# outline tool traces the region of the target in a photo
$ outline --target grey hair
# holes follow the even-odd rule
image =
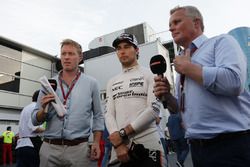
[[[203,33],[204,31],[204,26],[202,14],[200,12],[196,7],[192,6],[185,6],[179,7],[181,6],[176,6],[176,7],[170,10],[170,15],[172,15],[174,13],[179,10],[185,10],[186,12],[186,16],[191,17],[193,19],[199,19],[201,22],[201,29]]]

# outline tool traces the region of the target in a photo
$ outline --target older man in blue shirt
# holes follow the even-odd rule
[[[247,74],[246,58],[237,42],[230,35],[220,35],[212,38],[208,38],[203,34],[204,28],[202,16],[197,8],[192,6],[176,7],[170,13],[171,15],[169,23],[170,30],[173,38],[176,43],[184,48],[183,53],[174,59],[174,69],[178,72],[176,90],[177,103],[181,112],[186,130],[185,136],[189,141],[191,145],[191,150],[194,167],[208,167],[235,166],[250,167],[250,93],[244,88]],[[156,77],[154,91],[156,96],[160,97],[164,95],[169,101],[169,105],[172,104],[174,97],[169,93],[170,87],[166,78]]]

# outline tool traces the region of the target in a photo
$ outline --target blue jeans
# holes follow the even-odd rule
[[[185,137],[181,138],[177,140],[175,140],[173,141],[176,148],[177,159],[179,163],[183,165],[186,158],[188,154],[189,150],[189,146],[186,139],[184,138]]]
[[[250,134],[238,136],[217,141],[202,145],[196,144],[191,143],[191,153],[194,167],[246,167],[250,167]]]

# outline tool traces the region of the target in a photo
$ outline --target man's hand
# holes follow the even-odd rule
[[[91,149],[90,158],[92,160],[98,160],[100,156],[100,150],[99,143],[94,143],[91,145]]]
[[[39,127],[35,129],[36,130],[32,132],[34,133],[43,133],[45,130],[45,128],[41,127]]]
[[[46,94],[48,95],[44,95],[41,99],[41,104],[42,108],[38,111],[36,117],[38,122],[43,122],[45,121],[45,117],[48,111],[48,109],[47,109],[48,107],[46,107],[50,102],[55,100],[55,96],[52,94]]]
[[[55,96],[52,94],[46,94],[48,95],[44,95],[41,99],[41,105],[44,111],[45,112],[46,112],[45,109],[48,104],[49,103],[55,100]]]
[[[157,76],[154,78],[155,82],[154,89],[154,93],[157,98],[161,99],[162,95],[163,97],[164,95],[167,102],[167,106],[168,110],[172,113],[178,112],[178,106],[177,101],[172,95],[170,92],[170,88],[171,88],[169,83],[166,77],[162,78],[162,77]]]
[[[196,64],[191,62],[190,49],[186,49],[186,50],[184,54],[185,55],[177,56],[176,57],[173,61],[175,69],[178,73],[183,74],[193,80],[197,82],[198,84],[203,85],[203,79],[202,70],[202,66],[200,64]]]
[[[154,93],[156,97],[160,99],[163,96],[165,96],[170,93],[170,85],[166,77],[163,78],[159,76],[158,76],[154,77],[155,84],[154,87]]]
[[[129,157],[128,152],[129,149],[123,141],[118,131],[117,131],[113,133],[109,136],[110,143],[111,142],[115,149],[118,160],[122,162],[126,162],[129,161]]]
[[[178,73],[182,74],[186,74],[186,72],[189,68],[189,66],[191,63],[190,49],[186,49],[183,55],[179,56],[176,56],[174,60],[173,61],[175,69]]]
[[[125,163],[123,162],[128,162],[129,161],[129,157],[128,153],[129,149],[125,144],[121,144],[120,146],[115,149],[117,157],[119,161]]]
[[[113,146],[116,147],[117,147],[122,144],[123,141],[121,137],[120,136],[119,132],[117,131],[115,132],[111,134],[110,133],[109,139]]]

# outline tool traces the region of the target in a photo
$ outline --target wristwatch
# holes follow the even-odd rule
[[[119,134],[122,139],[123,140],[127,140],[128,138],[128,137],[124,128],[122,128],[121,130],[120,128]]]

